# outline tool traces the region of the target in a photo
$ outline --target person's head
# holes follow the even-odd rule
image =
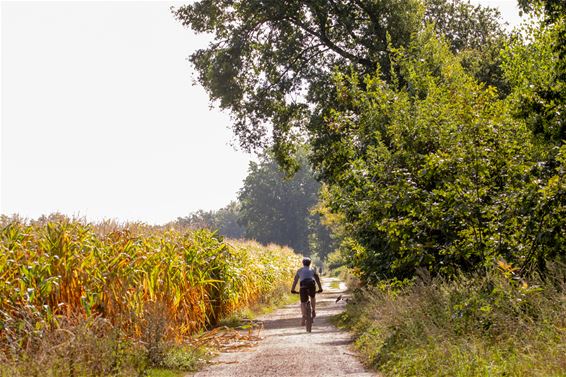
[[[307,267],[311,265],[311,259],[307,257],[304,257],[302,262],[304,266],[308,266]]]

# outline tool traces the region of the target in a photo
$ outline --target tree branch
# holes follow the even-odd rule
[[[286,20],[296,26],[300,28],[307,33],[319,39],[324,45],[328,47],[333,51],[343,57],[353,62],[361,64],[370,69],[375,69],[375,64],[369,59],[357,56],[343,49],[332,42],[325,32],[318,32],[311,29],[307,25],[300,21],[296,19],[291,17],[287,17]]]

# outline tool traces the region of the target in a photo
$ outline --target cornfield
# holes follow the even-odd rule
[[[13,220],[3,222],[0,232],[0,345],[4,356],[28,349],[33,341],[46,332],[58,327],[62,321],[85,320],[91,318],[103,318],[132,338],[141,338],[156,310],[165,321],[164,336],[169,339],[180,339],[203,329],[235,311],[266,298],[292,279],[293,269],[298,264],[298,256],[289,249],[271,245],[266,247],[253,242],[226,241],[209,230],[162,229],[136,224],[121,226],[95,225],[68,219],[29,222]]]

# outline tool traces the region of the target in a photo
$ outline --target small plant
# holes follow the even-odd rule
[[[181,371],[196,371],[201,363],[202,364],[205,359],[206,354],[204,350],[197,348],[193,348],[189,346],[172,346],[166,353],[163,359],[162,366],[166,368]]]
[[[167,306],[161,302],[148,302],[144,309],[142,341],[146,348],[147,352],[147,356],[150,364],[156,366],[162,364],[165,356],[165,346],[166,334],[170,320],[167,313]]]

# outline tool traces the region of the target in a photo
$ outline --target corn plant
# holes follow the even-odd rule
[[[210,230],[196,230],[162,229],[141,224],[119,225],[107,223],[99,225],[63,218],[52,220],[28,222],[17,219],[3,221],[0,238],[0,344],[5,355],[16,355],[23,350],[32,350],[35,342],[43,333],[57,328],[59,323],[101,317],[134,339],[143,337],[158,312],[165,326],[159,332],[164,339],[180,339],[203,329],[235,311],[262,300],[291,279],[298,256],[289,249],[273,245],[264,246],[254,242],[226,241]]]

